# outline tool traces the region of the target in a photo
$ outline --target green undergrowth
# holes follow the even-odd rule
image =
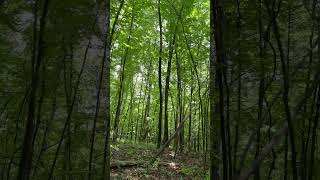
[[[141,179],[206,179],[207,170],[204,166],[202,155],[199,153],[191,152],[193,153],[183,152],[179,152],[175,155],[174,149],[168,147],[151,165],[150,162],[151,158],[158,152],[154,144],[146,143],[139,143],[128,141],[120,141],[115,144],[111,145],[112,163],[123,162],[146,162],[142,165],[130,167],[118,167],[112,169],[112,179],[126,179],[130,180]]]

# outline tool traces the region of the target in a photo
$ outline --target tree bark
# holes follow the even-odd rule
[[[222,67],[223,56],[222,47],[221,17],[222,9],[220,0],[210,0],[210,84],[209,89],[210,97],[210,179],[215,180],[220,179],[219,171],[219,167],[220,161],[215,156],[215,154],[220,154],[220,140],[224,139],[222,143],[223,151],[223,179],[226,180],[227,176],[226,159],[225,148],[225,138],[221,138],[225,136],[223,122],[224,124],[224,106],[223,102],[224,100],[223,96]],[[220,121],[214,122],[217,120],[214,116],[214,112],[216,111],[215,103],[219,109]],[[214,96],[215,88],[215,83],[218,88],[219,96],[216,103]],[[218,127],[220,127],[220,135],[218,135],[218,131]],[[214,61],[216,52],[216,62]],[[217,79],[217,85],[215,82]]]
[[[111,43],[110,28],[110,0],[106,0],[106,30],[105,41],[104,52],[104,56],[106,63],[106,108],[105,133],[104,153],[103,157],[102,174],[102,179],[105,180],[110,180],[110,172],[111,174],[110,165],[111,154],[110,151],[110,129],[111,119],[110,112],[111,114],[110,107],[110,101],[111,103],[110,94],[110,76],[111,58],[110,60]]]
[[[158,0],[157,9],[158,7],[158,14],[160,33],[159,31],[160,41],[159,52],[158,71],[158,77],[159,95],[159,108],[158,127],[158,135],[157,144],[157,148],[160,148],[162,137],[162,123],[163,107],[163,103],[162,84],[162,56],[163,40],[162,27],[161,8],[161,0]]]
[[[59,152],[68,126],[69,122],[71,119],[76,98],[78,94],[78,90],[80,83],[81,79],[87,59],[88,51],[90,47],[91,43],[91,40],[89,40],[89,41],[86,48],[83,61],[81,67],[80,71],[77,77],[77,82],[76,80],[73,96],[71,102],[70,108],[65,122],[64,125],[59,141],[58,146],[56,150],[52,164],[49,171],[48,180],[51,180],[53,175]]]
[[[239,180],[244,180],[248,179],[251,175],[255,173],[256,170],[269,153],[273,150],[276,145],[280,143],[283,137],[284,136],[288,134],[289,128],[287,122],[282,126],[282,128],[277,131],[274,136],[269,142],[269,143],[265,145],[261,152],[260,156],[254,160],[250,167],[246,170],[241,173],[238,179]],[[320,72],[317,72],[314,77],[314,79],[309,88],[304,94],[298,101],[297,105],[295,106],[294,113],[292,117],[296,118],[304,105],[317,86],[320,82]],[[295,120],[297,119],[292,119]]]
[[[320,110],[320,83],[319,81],[318,89],[316,111],[315,117],[314,118],[312,134],[311,147],[311,156],[310,158],[311,160],[308,175],[308,180],[313,180],[314,175],[314,171],[315,165],[314,166],[315,158],[316,146],[317,134],[317,130],[319,122]],[[318,25],[318,40],[317,38],[318,44],[318,58],[319,62],[317,63],[320,63],[320,25],[320,20],[319,16],[317,21]]]
[[[288,62],[286,62],[286,60],[288,61],[289,57],[286,58],[281,40],[279,26],[277,20],[277,14],[280,10],[281,1],[279,1],[277,13],[274,7],[270,7],[270,3],[265,0],[264,0],[269,16],[272,20],[273,24],[273,29],[278,48],[280,56],[281,65],[283,80],[283,85],[284,89],[283,94],[283,104],[288,125],[290,145],[291,149],[291,156],[292,176],[293,180],[296,180],[298,177],[296,162],[296,157],[297,155],[295,141],[295,136],[294,138],[295,130],[292,121],[291,111],[289,105],[289,73]]]
[[[35,49],[32,54],[32,67],[31,88],[29,104],[28,114],[25,133],[23,143],[17,179],[22,180],[27,180],[30,178],[30,174],[32,167],[33,145],[34,122],[35,116],[36,103],[38,86],[39,76],[39,72],[44,56],[44,33],[46,26],[46,22],[48,11],[49,0],[45,0],[41,14],[39,28],[38,38],[34,37],[33,44],[37,44]],[[38,2],[37,0],[34,7],[34,17],[35,15],[34,23],[37,23]],[[37,26],[35,25],[33,31],[35,35],[37,31]]]

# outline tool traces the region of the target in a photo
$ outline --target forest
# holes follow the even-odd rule
[[[318,137],[320,109],[320,0],[75,0],[0,0],[0,180],[67,180],[154,179],[267,180],[320,180],[320,141]]]

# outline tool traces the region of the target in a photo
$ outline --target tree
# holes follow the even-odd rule
[[[30,97],[29,103],[29,107],[26,127],[22,149],[21,157],[19,167],[18,179],[28,180],[30,178],[30,174],[32,166],[33,146],[34,123],[35,115],[36,104],[37,92],[39,80],[39,74],[41,66],[43,66],[44,52],[44,33],[46,25],[46,18],[48,11],[49,1],[45,0],[41,14],[39,28],[38,32],[37,26],[38,16],[36,15],[38,12],[38,5],[39,1],[36,1],[34,7],[34,30],[33,28],[34,36],[33,44],[32,63],[32,77]]]
[[[111,171],[110,170],[110,161],[111,157],[110,148],[110,126],[111,122],[110,107],[110,68],[111,63],[110,56],[111,45],[110,26],[110,1],[108,0],[106,2],[106,30],[104,52],[104,58],[106,62],[106,108],[105,137],[104,150],[103,161],[102,176],[104,180],[109,180]]]
[[[0,179],[98,179],[153,178],[174,179],[178,178],[204,179],[305,179],[312,180],[317,178],[318,149],[320,78],[319,63],[320,51],[319,2],[315,0],[304,1],[288,0],[223,1],[219,0],[134,0],[104,1],[70,0],[60,1],[38,0],[31,1],[13,0],[0,0]],[[165,172],[173,167],[180,171]]]
[[[157,4],[158,9],[159,27],[160,44],[159,48],[159,52],[158,71],[158,76],[159,94],[159,111],[158,128],[158,132],[157,147],[160,148],[162,133],[162,119],[163,103],[162,84],[162,58],[163,40],[162,27],[161,8],[161,2],[162,1],[158,0],[158,6]]]

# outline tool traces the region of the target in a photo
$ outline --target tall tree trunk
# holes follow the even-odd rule
[[[240,9],[240,1],[238,0],[236,0],[237,14],[237,19],[236,21],[237,25],[238,41],[237,39],[238,47],[238,56],[237,60],[238,70],[238,75],[237,94],[237,116],[235,124],[235,134],[234,145],[233,150],[234,148],[233,155],[233,170],[232,168],[233,174],[236,173],[237,165],[237,155],[238,151],[239,135],[239,126],[241,118],[241,94],[242,80],[241,73],[242,69],[241,66],[241,62],[240,58],[242,53],[241,48],[241,18],[242,20]]]
[[[313,0],[312,4],[312,8],[310,16],[311,16],[312,22],[311,30],[309,40],[309,56],[308,69],[306,82],[306,86],[305,91],[309,88],[311,75],[312,73],[313,53],[314,46],[313,42],[315,30],[316,23],[315,20],[315,12],[317,1],[318,0]],[[301,160],[302,158],[303,165],[301,169],[302,173],[301,175],[305,175],[307,174],[308,162],[307,158],[308,156],[308,151],[311,131],[312,121],[312,116],[314,112],[314,105],[316,101],[316,94],[315,97],[313,101],[313,103],[310,108],[311,108],[310,116],[308,122],[308,126],[306,142],[303,142],[302,145],[303,146],[302,151]],[[307,108],[307,102],[304,108],[304,113],[308,113],[306,112]],[[304,125],[304,119],[302,119]],[[302,136],[303,138],[305,137],[303,136]]]
[[[158,76],[159,94],[159,108],[158,127],[158,133],[157,144],[157,148],[160,148],[162,137],[162,123],[163,107],[163,103],[162,84],[162,56],[163,40],[162,27],[161,8],[161,0],[158,0],[157,9],[158,7],[158,14],[160,33],[159,32],[160,40],[159,52],[158,71]]]
[[[286,120],[288,124],[289,137],[291,150],[291,156],[292,176],[293,180],[297,180],[298,176],[296,162],[297,153],[296,151],[295,138],[294,133],[295,135],[295,130],[292,121],[291,112],[289,104],[289,74],[288,61],[289,57],[286,58],[284,51],[283,46],[281,39],[279,27],[277,20],[277,13],[275,9],[275,7],[270,7],[269,1],[265,0],[264,0],[269,16],[272,20],[273,24],[273,28],[274,34],[277,44],[280,56],[281,65],[283,80],[283,104],[285,112]],[[279,1],[278,7],[277,11],[279,12],[280,11],[280,7],[281,1]]]
[[[253,162],[247,170],[243,171],[238,179],[239,180],[245,180],[249,178],[255,172],[257,168],[270,153],[274,148],[274,146],[279,144],[284,136],[288,133],[289,129],[289,126],[287,122],[285,122],[282,127],[282,128],[277,131],[274,136],[270,141],[270,142],[265,145],[261,152],[261,154],[259,158]],[[316,71],[318,72],[314,75],[314,79],[310,87],[307,92],[302,95],[297,102],[298,102],[295,107],[293,112],[294,112],[293,116],[291,116],[295,118],[292,120],[297,120],[296,118],[298,117],[298,113],[300,113],[302,108],[306,102],[306,101],[314,91],[318,85],[320,81],[320,71]]]
[[[34,147],[35,144],[37,139],[36,139],[41,122],[41,115],[43,103],[45,99],[45,95],[46,79],[46,75],[45,71],[46,71],[45,65],[43,65],[42,68],[41,83],[40,96],[38,102],[37,115],[36,117],[35,128],[33,135],[33,142],[32,146]]]
[[[79,87],[82,75],[87,61],[88,51],[91,45],[91,41],[90,39],[85,50],[84,57],[79,74],[78,74],[76,83],[75,84],[73,96],[71,102],[70,108],[65,121],[62,132],[61,133],[57,148],[55,152],[52,164],[49,171],[48,180],[50,180],[52,179],[55,167],[58,157],[59,152],[65,135],[68,125],[71,119],[75,103],[76,98],[78,94]]]
[[[318,88],[316,112],[314,119],[313,126],[312,134],[311,147],[311,153],[310,158],[311,160],[308,175],[308,180],[313,180],[314,175],[314,171],[315,165],[314,166],[315,160],[315,156],[317,137],[317,130],[319,122],[320,110],[320,84],[319,82]],[[318,64],[320,63],[320,25],[320,20],[319,16],[317,21],[318,25],[318,40],[317,38],[318,44]]]
[[[93,122],[93,126],[91,132],[91,139],[90,150],[88,168],[88,180],[90,180],[95,177],[92,176],[92,171],[94,171],[94,167],[92,167],[93,159],[94,148],[96,132],[96,125],[98,120],[100,108],[100,99],[102,87],[103,80],[105,68],[105,64],[109,61],[107,54],[105,51],[101,62],[101,67],[100,74],[98,82],[98,86],[96,100],[95,113]],[[108,41],[107,39],[104,46],[109,46]],[[107,33],[105,39],[109,38]],[[104,47],[104,49],[108,49],[110,48]],[[108,29],[107,32],[108,33],[109,33]],[[106,51],[108,50],[103,50]]]
[[[106,180],[110,180],[110,172],[111,174],[110,167],[110,161],[111,157],[110,148],[110,125],[111,121],[110,114],[110,73],[111,60],[110,58],[111,44],[112,38],[110,35],[110,0],[106,0],[106,32],[105,37],[104,54],[104,58],[106,62],[106,106],[105,135],[104,152],[103,157],[102,174],[102,178],[100,179]]]
[[[178,13],[178,21],[175,26],[174,34],[173,35],[172,40],[169,44],[169,57],[167,65],[166,79],[165,90],[165,107],[164,114],[165,112],[164,123],[164,132],[163,143],[167,142],[169,135],[169,120],[168,107],[169,97],[170,83],[171,71],[171,67],[173,55],[175,45],[176,41],[176,36],[178,28],[178,23],[181,17],[181,10],[179,15]],[[181,9],[182,11],[182,8]]]
[[[169,98],[170,82],[171,70],[172,58],[171,49],[173,45],[170,43],[171,44],[170,47],[169,57],[167,67],[167,71],[165,85],[165,96],[164,115],[164,132],[163,143],[167,142],[169,135],[169,119],[168,106]]]
[[[271,107],[268,102],[266,96],[265,99],[266,107],[268,111],[269,126],[268,133],[268,138],[269,142],[270,142],[272,138],[271,131],[271,130],[273,126],[272,117]],[[272,149],[272,159],[270,167],[268,174],[268,180],[271,180],[272,178],[272,173],[274,169],[275,171],[276,167],[276,153],[274,149]]]
[[[67,109],[66,112],[69,112],[70,110],[72,91],[72,77],[73,71],[72,73],[73,64],[72,60],[74,59],[70,58],[71,62],[67,63],[68,52],[64,41],[63,43],[63,49],[64,53],[63,62],[63,68],[64,74],[63,72],[64,82],[64,86],[66,98],[66,105]],[[65,171],[64,176],[63,174],[63,179],[71,179],[71,128],[71,119],[69,123],[68,121],[67,129],[67,133],[66,137],[64,141],[64,149],[65,147],[64,154],[64,162],[63,167]]]
[[[133,123],[133,109],[134,99],[135,89],[137,78],[133,81],[135,82],[131,84],[130,93],[130,97],[129,112],[129,118],[127,126],[128,131],[130,139],[131,141],[133,138],[133,129],[131,128]]]
[[[129,51],[129,47],[127,46],[126,46],[124,54],[124,58],[123,56],[121,63],[120,78],[120,85],[118,93],[118,98],[116,112],[114,122],[114,128],[113,126],[114,134],[113,141],[116,141],[118,137],[118,132],[120,117],[121,109],[123,98],[124,87],[125,75],[125,69],[127,61],[127,59]],[[130,26],[129,29],[129,33],[128,35],[126,44],[130,45],[132,34],[133,26],[135,15],[135,1],[133,0],[133,6],[131,16]]]
[[[261,0],[259,0],[258,3],[258,23],[259,43],[259,49],[260,65],[261,71],[259,75],[260,77],[259,85],[258,100],[258,107],[257,126],[257,134],[256,145],[255,160],[260,154],[261,136],[261,132],[260,130],[263,123],[263,112],[264,108],[263,103],[265,95],[265,77],[263,60],[264,56],[263,41],[263,34],[262,5]],[[258,167],[255,173],[254,178],[256,180],[260,180],[260,167]]]
[[[311,142],[310,159],[310,165],[308,175],[308,180],[312,180],[314,176],[314,171],[315,165],[314,167],[315,159],[315,155],[317,135],[317,130],[319,121],[320,107],[320,84],[318,87],[317,100],[317,102],[316,111],[313,123],[312,135]]]
[[[201,92],[201,83],[198,70],[197,68],[197,64],[194,59],[189,42],[187,38],[187,33],[186,35],[184,24],[182,20],[180,20],[180,22],[182,26],[183,33],[186,45],[187,45],[187,47],[190,58],[194,72],[196,76],[198,88],[198,96],[200,105],[200,109],[199,118],[201,125],[201,134],[204,138],[206,136],[204,128],[204,115],[205,117],[204,113],[202,97]],[[205,154],[205,140],[203,137],[202,142],[202,147]]]
[[[50,130],[51,124],[52,123],[54,119],[56,114],[57,104],[57,93],[55,90],[54,96],[52,102],[52,109],[49,120],[46,123],[46,128],[45,128],[41,143],[41,148],[38,156],[36,162],[38,163],[35,166],[33,173],[33,178],[36,177],[37,173],[39,168],[37,168],[39,163],[41,162],[41,159],[47,145],[47,138]]]
[[[144,141],[146,141],[148,134],[150,131],[150,121],[149,123],[150,118],[150,114],[151,98],[151,92],[152,84],[151,79],[152,65],[151,61],[150,61],[148,69],[147,78],[148,79],[147,83],[146,87],[147,85],[147,92],[146,90],[147,95],[146,110],[145,109],[144,121],[145,123],[143,124],[146,124],[145,128],[145,132],[143,138]]]
[[[182,26],[183,33],[185,41],[188,51],[192,65],[194,72],[196,76],[198,88],[198,95],[200,106],[199,120],[200,120],[202,128],[202,136],[205,136],[203,126],[204,128],[204,116],[203,103],[201,93],[201,83],[198,70],[197,68],[197,64],[195,60],[194,59],[193,54],[191,50],[190,44],[188,40],[184,25],[183,21],[181,19],[180,22]],[[205,140],[203,140],[203,148],[205,145]],[[205,149],[204,147],[203,150]],[[176,13],[177,15],[177,12]]]
[[[30,176],[31,168],[32,170],[33,142],[34,124],[36,103],[38,86],[39,76],[39,72],[44,56],[44,33],[46,25],[46,21],[48,10],[49,0],[45,0],[41,14],[40,21],[39,29],[38,38],[34,37],[33,43],[35,48],[32,54],[32,67],[31,88],[28,113],[26,127],[23,143],[19,167],[17,179],[22,180],[28,180]],[[35,20],[34,18],[35,23],[33,31],[35,36],[37,31],[38,33],[36,24],[37,20],[38,4],[38,0],[36,0],[34,8],[34,14]]]
[[[215,156],[216,154],[220,154],[220,140],[222,140],[222,144],[223,152],[222,154],[223,158],[223,179],[226,180],[227,178],[227,166],[225,137],[224,120],[224,102],[223,91],[222,72],[223,60],[222,37],[222,29],[221,25],[222,15],[222,8],[220,0],[210,0],[210,87],[210,143],[210,157],[211,161],[210,166],[210,179],[213,180],[220,179],[219,174],[219,167],[220,161]],[[214,98],[215,84],[215,78],[217,84],[219,97],[216,103]],[[215,109],[215,105],[219,109],[220,121],[215,122],[216,118],[214,116]],[[217,134],[217,128],[215,127],[220,127],[220,135]],[[214,63],[215,53],[217,61]],[[216,77],[213,77],[215,73]]]
[[[175,45],[179,21],[181,21],[181,15],[184,7],[183,5],[178,13],[175,7],[176,6],[171,6],[174,8],[175,12],[178,17],[177,23],[175,24],[175,28],[174,33],[172,39],[169,44],[169,56],[167,68],[166,82],[165,87],[165,111],[164,130],[164,136],[163,143],[167,142],[169,136],[168,115],[168,107],[170,82],[171,68],[171,62],[173,57],[173,53]]]
[[[227,67],[227,63],[226,62],[222,70],[223,80],[225,88],[226,96],[226,112],[225,110],[226,116],[226,141],[227,151],[228,161],[229,175],[229,179],[232,179],[232,159],[231,152],[232,154],[231,140],[230,123],[230,91],[228,83],[227,73],[228,69]]]
[[[176,63],[177,81],[177,88],[178,92],[177,95],[178,103],[177,108],[178,112],[177,117],[178,115],[179,124],[181,124],[183,111],[182,106],[182,100],[181,96],[182,96],[181,90],[182,92],[181,81],[181,66],[177,51],[177,45],[175,49],[176,57]],[[184,126],[182,126],[182,129],[180,133],[179,134],[180,149],[179,149],[182,153],[184,146],[184,141],[183,143],[184,137]]]
[[[189,111],[192,112],[193,106],[193,72],[191,67],[190,70],[191,68],[190,73],[191,78],[190,85],[190,94]],[[191,151],[192,147],[191,137],[192,131],[192,119],[193,117],[191,112],[189,116],[189,120],[188,135],[189,151]]]
[[[113,46],[113,38],[116,28],[116,27],[118,23],[119,17],[124,5],[125,1],[126,0],[121,0],[121,1],[117,10],[117,13],[116,13],[114,21],[112,25],[111,34],[109,31],[110,35],[109,34],[110,38],[110,46],[109,50],[110,48],[110,52],[111,54],[111,50]],[[109,29],[110,32],[110,27],[108,27]],[[110,0],[106,0],[108,1]]]
[[[143,92],[143,85],[144,79],[142,78],[140,86],[139,95],[139,99],[138,103],[137,107],[138,105],[138,110],[136,119],[135,136],[135,143],[137,140],[139,135],[138,131],[139,133],[138,129],[139,131],[139,124],[140,114],[140,110],[142,99],[141,97]],[[142,106],[143,108],[143,105]]]

